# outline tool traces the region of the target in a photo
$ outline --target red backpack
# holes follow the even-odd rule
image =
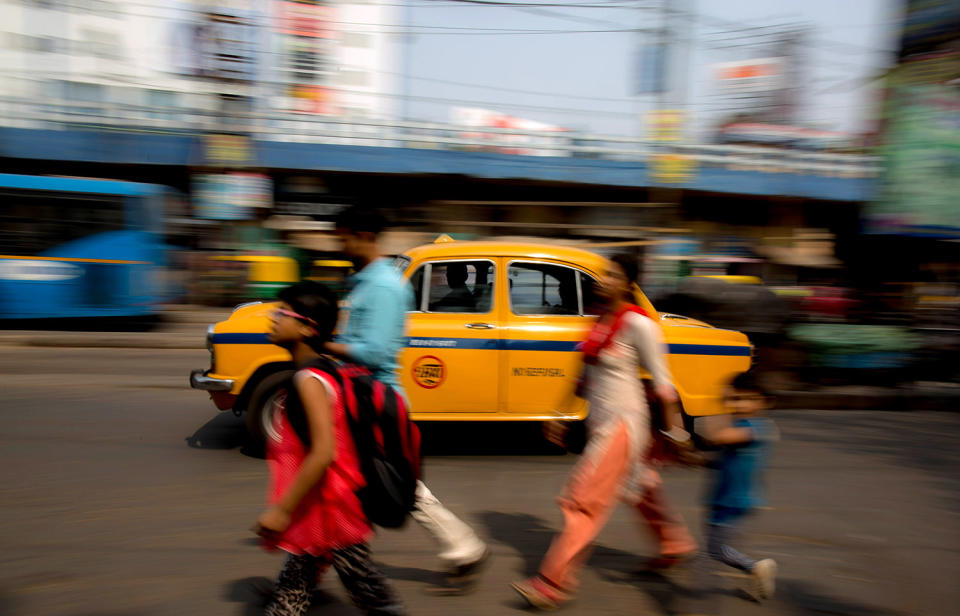
[[[308,363],[306,367],[318,369],[334,378],[343,393],[346,415],[366,485],[356,493],[370,522],[386,528],[397,528],[403,525],[414,505],[416,484],[420,476],[420,431],[410,419],[405,399],[393,387],[374,378],[366,368],[353,364],[341,363],[322,357]],[[287,416],[298,437],[308,448],[310,443],[305,413],[299,399],[292,404],[288,395]]]

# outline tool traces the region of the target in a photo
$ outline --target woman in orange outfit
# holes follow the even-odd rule
[[[564,516],[563,530],[556,536],[540,567],[538,575],[512,585],[531,606],[543,609],[555,608],[570,599],[578,586],[579,573],[589,554],[591,544],[605,524],[616,502],[621,499],[635,508],[658,537],[662,559],[678,559],[694,553],[697,547],[683,520],[668,508],[658,473],[648,466],[651,443],[650,413],[643,384],[638,377],[639,368],[645,368],[652,376],[656,393],[662,401],[672,433],[690,437],[681,429],[676,395],[664,354],[664,343],[660,326],[633,302],[632,284],[637,274],[636,262],[629,257],[617,256],[612,259],[598,293],[607,306],[582,346],[585,367],[580,390],[590,404],[588,427],[589,440],[558,501]],[[550,440],[562,440],[563,428],[552,422],[548,426]]]

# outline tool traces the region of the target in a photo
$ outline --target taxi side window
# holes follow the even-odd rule
[[[427,285],[428,311],[443,313],[486,313],[492,310],[494,277],[494,264],[488,261],[454,261],[450,262],[430,262],[430,275]]]
[[[543,263],[514,263],[509,266],[508,273],[511,307],[514,314],[523,315],[582,315],[577,281],[578,270],[563,266]]]

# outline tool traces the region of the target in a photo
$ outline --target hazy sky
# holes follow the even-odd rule
[[[410,75],[404,90],[413,98],[407,111],[413,119],[448,121],[452,105],[478,106],[571,128],[610,134],[637,134],[642,113],[657,104],[653,96],[633,96],[637,52],[642,43],[654,41],[655,33],[624,32],[508,35],[478,34],[485,29],[558,30],[607,30],[656,29],[660,22],[660,0],[503,0],[532,6],[496,6],[435,0],[410,0],[409,9],[397,8],[397,17],[418,33],[411,38],[408,66],[395,69]],[[761,47],[735,50],[716,47],[737,41],[735,29],[794,23],[811,29],[803,48],[802,119],[828,130],[857,131],[868,127],[870,105],[878,94],[868,79],[890,63],[902,9],[900,0],[783,0],[775,3],[752,0],[674,0],[668,4],[673,13],[677,79],[685,81],[684,106],[699,129],[718,120],[710,68],[715,62],[767,55]]]

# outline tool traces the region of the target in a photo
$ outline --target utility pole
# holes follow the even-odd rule
[[[691,48],[693,44],[696,15],[695,0],[681,0],[682,12],[681,26],[677,31],[677,61],[674,67],[674,72],[676,76],[676,104],[683,114],[683,128],[680,139],[684,140],[688,134],[687,127],[692,126],[692,112],[693,106],[688,99],[688,94],[692,72],[690,68]]]
[[[409,109],[410,87],[410,68],[412,64],[413,33],[411,29],[412,9],[411,0],[404,0],[402,4],[402,20],[401,18],[403,32],[401,35],[403,43],[402,62],[401,71],[402,75],[401,79],[402,83],[401,88],[401,121],[410,121]]]
[[[672,62],[671,23],[671,12],[669,6],[669,0],[661,0],[657,44],[660,56],[659,77],[660,85],[656,100],[657,111],[662,112],[670,106],[673,73],[671,69]]]

